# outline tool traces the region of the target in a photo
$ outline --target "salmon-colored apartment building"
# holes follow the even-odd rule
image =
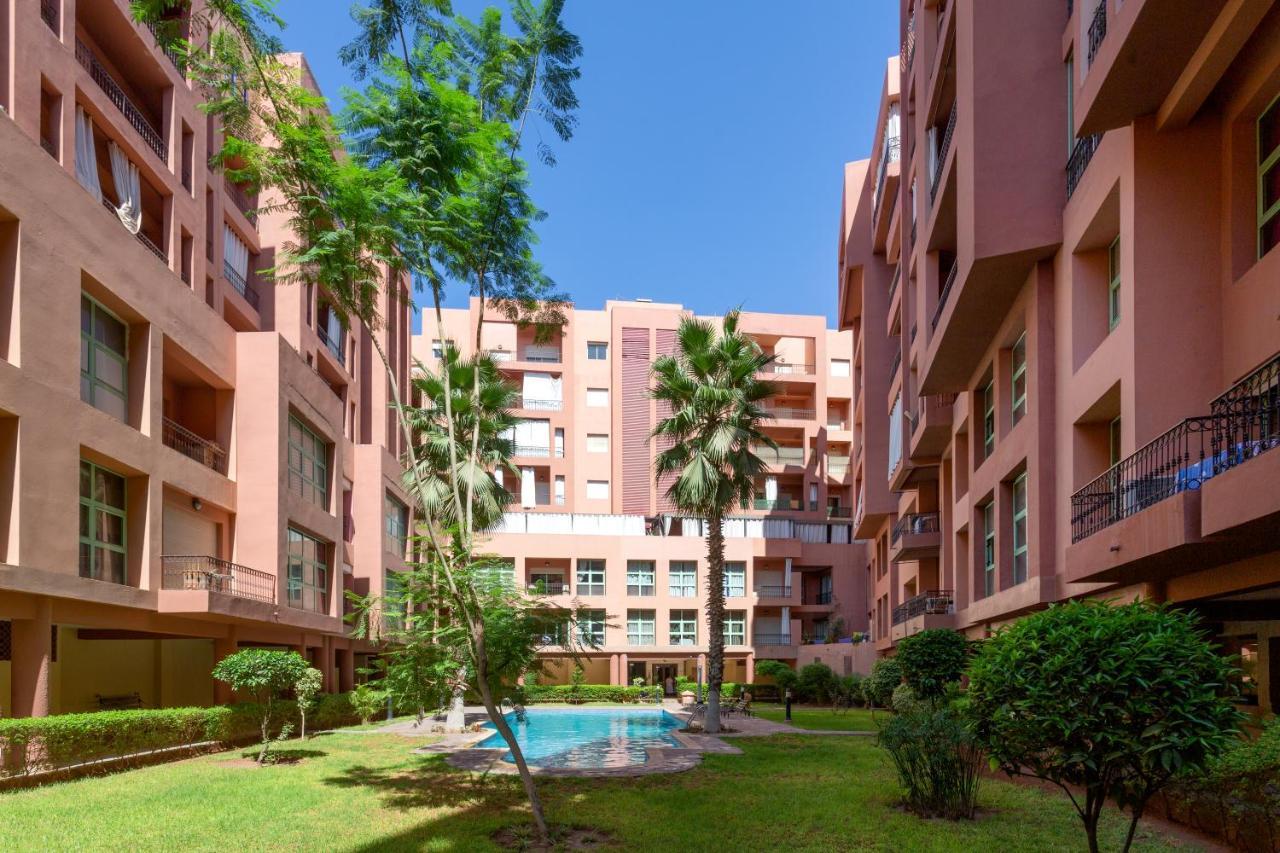
[[[219,129],[196,108],[201,97],[147,29],[133,24],[126,0],[28,0],[0,5],[0,509],[0,715],[38,715],[112,707],[205,704],[228,697],[209,676],[214,661],[245,645],[293,648],[311,657],[331,690],[350,688],[362,648],[346,636],[344,591],[381,592],[385,573],[402,566],[408,520],[397,455],[402,443],[387,410],[387,381],[368,337],[339,323],[322,292],[268,283],[260,274],[287,238],[281,214],[254,216],[258,202],[205,164],[220,143]],[[384,298],[385,325],[378,333],[402,379],[408,375],[411,329],[407,301]],[[387,292],[403,292],[406,282],[389,279]]]
[[[673,689],[677,676],[695,679],[708,647],[705,604],[707,562],[704,535],[698,520],[682,517],[653,478],[651,431],[663,413],[649,394],[651,364],[659,355],[675,353],[677,324],[689,313],[681,305],[609,300],[603,310],[568,309],[565,324],[546,342],[489,310],[480,339],[520,394],[513,463],[520,472],[499,475],[515,499],[500,529],[489,537],[485,550],[510,560],[514,583],[546,594],[549,605],[583,607],[586,616],[579,628],[600,644],[583,657],[586,682],[628,684],[638,678]],[[779,385],[765,429],[779,446],[758,450],[770,467],[755,485],[756,501],[726,522],[726,681],[752,681],[754,659],[806,660],[818,657],[852,670],[855,646],[833,642],[866,628],[863,544],[852,541],[851,423],[851,333],[828,330],[825,317],[743,313],[740,328],[777,359],[766,378]],[[473,350],[478,302],[468,308],[443,311],[443,338],[432,311],[423,315],[423,334],[415,339],[415,357],[428,367],[437,364],[443,340],[452,340],[464,355]],[[551,637],[543,662],[548,682],[568,680],[572,663]]]
[[[1268,0],[901,0],[902,53],[888,60],[872,157],[846,166],[839,249],[841,323],[854,331],[855,534],[870,541],[868,617],[880,653],[923,627],[951,627],[976,637],[1049,602],[1082,596],[1165,601],[1196,610],[1227,649],[1242,656],[1250,702],[1267,711],[1280,703],[1280,252],[1280,9]]]

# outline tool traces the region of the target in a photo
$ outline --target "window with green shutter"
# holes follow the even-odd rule
[[[96,301],[82,294],[81,303],[81,400],[123,421],[127,418],[127,325]]]
[[[126,530],[127,520],[125,479],[120,475],[85,460],[80,460],[79,481],[79,572],[82,577],[122,584],[127,583],[126,552]]]
[[[1109,329],[1114,330],[1120,321],[1120,299],[1121,271],[1120,238],[1117,236],[1108,249],[1108,271],[1109,281],[1108,304]]]
[[[1013,546],[1013,583],[1017,585],[1026,581],[1028,573],[1028,500],[1027,489],[1028,475],[1023,473],[1013,481],[1012,492],[1013,520],[1012,540]]]
[[[1280,243],[1280,96],[1265,109],[1257,122],[1258,198],[1258,252],[1259,258]]]
[[[288,429],[288,489],[301,497],[314,503],[327,511],[329,506],[328,493],[329,474],[328,469],[328,444],[294,416],[290,414]]]
[[[291,607],[321,613],[328,613],[330,571],[329,554],[329,545],[321,540],[293,528],[288,528],[287,604]]]
[[[981,507],[983,525],[984,547],[984,596],[992,596],[996,591],[996,535],[995,506],[994,502],[988,502]]]
[[[1011,363],[1012,369],[1011,422],[1015,426],[1027,412],[1027,369],[1026,336],[1025,331],[1013,346]]]

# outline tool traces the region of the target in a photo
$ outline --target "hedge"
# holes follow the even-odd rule
[[[105,759],[211,741],[226,746],[258,739],[260,714],[256,703],[242,704],[201,708],[143,709],[81,713],[32,718],[0,719],[0,775],[19,775]],[[315,730],[357,722],[347,694],[323,695],[307,721]],[[276,733],[285,722],[298,723],[297,706],[293,701],[281,700],[274,704],[272,728]]]
[[[549,702],[569,702],[576,700],[587,702],[636,703],[645,701],[652,702],[661,700],[661,688],[654,686],[644,687],[592,684],[580,685],[526,685],[523,689],[524,704],[531,704]]]

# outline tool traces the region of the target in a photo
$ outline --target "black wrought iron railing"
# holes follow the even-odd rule
[[[791,635],[788,633],[757,633],[753,635],[753,645],[758,646],[788,646],[792,644]]]
[[[167,161],[167,152],[164,137],[142,110],[134,104],[119,84],[87,45],[77,39],[75,49],[76,58],[103,92],[162,161]]]
[[[1092,65],[1097,52],[1106,36],[1107,28],[1107,0],[1099,0],[1094,10],[1092,20],[1087,32],[1087,63]]]
[[[901,348],[899,346],[894,349],[888,373],[888,378],[891,383],[896,375],[901,364],[902,358]],[[899,338],[891,338],[891,341],[897,342]]]
[[[930,182],[930,203],[933,203],[945,169],[945,164],[954,133],[957,120],[957,103],[953,103],[949,115],[948,120],[936,156]]]
[[[234,183],[229,179],[224,178],[224,184],[226,191],[237,207],[251,224],[257,225],[257,204],[249,199],[243,188]]]
[[[908,19],[907,32],[902,44],[900,56],[900,69],[904,74],[911,66],[914,58],[915,42],[915,16],[913,12]]]
[[[900,282],[900,266],[896,266],[891,281],[888,292],[888,301],[891,305]]]
[[[180,74],[185,77],[184,58],[178,50],[171,46],[164,44],[164,39],[158,25],[154,22],[148,22],[147,26],[163,52]],[[176,26],[177,22],[166,25],[169,26]],[[186,38],[186,34],[178,33],[184,38]]]
[[[813,420],[816,416],[815,409],[809,408],[805,408],[785,406],[765,405],[767,406],[761,407],[775,418],[786,419]]]
[[[789,585],[761,585],[756,587],[757,596],[771,598],[789,598],[792,593],[792,587]]]
[[[163,420],[163,444],[181,453],[221,474],[227,474],[227,452],[221,445],[197,434],[165,416]]]
[[[55,34],[58,32],[59,12],[57,0],[41,0],[40,9],[41,13],[41,17],[46,24]]]
[[[834,594],[830,591],[821,591],[803,596],[802,600],[802,604],[811,605],[829,605],[834,603]]]
[[[224,259],[224,275],[238,293],[256,310],[259,306],[259,296],[257,292],[246,280],[230,262]]]
[[[887,175],[887,169],[890,164],[900,160],[900,136],[893,136],[884,138],[884,147],[881,155],[877,172],[877,182],[875,188],[873,200],[873,218],[878,220],[880,204],[883,196],[883,190]]]
[[[897,544],[903,535],[917,535],[929,533],[936,533],[940,531],[940,518],[938,512],[929,512],[925,513],[912,513],[901,516],[895,524],[892,531],[892,544]]]
[[[317,335],[326,348],[342,367],[346,367],[346,358],[344,342],[345,340],[345,331],[339,331],[336,336],[331,335],[323,325],[317,325],[316,329]]]
[[[148,237],[144,231],[140,230],[134,236],[138,242],[164,264],[168,266],[168,258],[164,251],[152,240]],[[114,215],[117,211],[117,207],[111,201],[104,197],[102,201],[103,206]]]
[[[1211,412],[1226,419],[1224,434],[1220,437],[1222,448],[1236,450],[1235,455],[1228,457],[1232,464],[1238,464],[1280,444],[1280,353],[1242,379],[1211,403]]]
[[[162,559],[162,588],[166,590],[204,590],[267,603],[276,603],[276,579],[273,575],[206,555],[164,555]]]
[[[931,322],[931,328],[936,329],[950,294],[958,275],[958,256],[953,261],[948,271],[938,298],[938,302],[935,308]]]
[[[852,508],[847,506],[827,506],[827,516],[830,518],[852,518]]]
[[[1075,140],[1066,168],[1067,180],[1067,198],[1069,199],[1073,194],[1098,148],[1103,134],[1092,134]]]
[[[892,624],[897,625],[921,615],[946,615],[954,612],[954,594],[952,590],[930,590],[910,598],[894,609],[892,615]]]

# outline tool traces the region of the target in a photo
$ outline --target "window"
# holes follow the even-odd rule
[[[603,595],[605,591],[605,561],[598,559],[577,559],[576,584],[578,595]]]
[[[649,561],[628,560],[627,565],[627,596],[655,596],[655,562]]]
[[[1025,331],[1013,346],[1012,353],[1012,395],[1011,402],[1012,424],[1016,425],[1027,412],[1027,381],[1026,336]]]
[[[995,421],[995,395],[994,380],[991,380],[982,388],[981,395],[984,414],[983,419],[983,458],[985,459],[991,456],[994,450],[996,434]]]
[[[669,596],[675,598],[697,596],[696,561],[672,561],[669,565]]]
[[[1028,533],[1027,490],[1027,474],[1023,473],[1014,481],[1012,489],[1013,519],[1013,583],[1017,585],[1027,580],[1028,562],[1028,552],[1027,537]]]
[[[438,339],[433,339],[431,347],[432,349],[432,358],[438,360],[443,358],[444,349],[443,342]]]
[[[1109,423],[1109,437],[1110,465],[1113,466],[1119,463],[1121,459],[1121,421],[1120,417],[1116,417]]]
[[[889,414],[888,474],[891,476],[897,469],[902,459],[903,429],[903,413],[901,396],[900,392],[895,398]]]
[[[296,417],[290,415],[288,433],[288,489],[328,511],[328,447],[326,442],[301,423]]]
[[[604,434],[587,434],[586,449],[588,453],[609,453],[609,436]]]
[[[739,610],[725,611],[723,624],[724,634],[724,644],[728,646],[740,646],[745,645],[745,628],[746,622],[745,611]]]
[[[392,553],[401,558],[405,557],[406,551],[408,528],[408,507],[388,492],[385,496],[385,530],[384,547],[387,552]]]
[[[627,639],[629,645],[655,645],[655,627],[656,619],[654,610],[627,610]]]
[[[579,613],[577,624],[580,642],[590,646],[602,646],[605,641],[605,630],[606,612],[602,610],[586,610]]]
[[[830,363],[830,375],[834,377],[850,377],[850,361],[847,359],[832,359]]]
[[[586,389],[586,407],[602,407],[607,408],[609,405],[609,389],[593,388]]]
[[[1114,330],[1120,320],[1120,287],[1121,281],[1120,258],[1120,238],[1117,236],[1108,249],[1108,266],[1109,282],[1108,305],[1109,329]]]
[[[1066,80],[1067,156],[1069,160],[1074,150],[1075,139],[1074,116],[1074,56],[1070,53],[1065,61]]]
[[[403,600],[404,592],[404,584],[398,572],[387,568],[384,572],[384,597],[385,601],[384,618],[390,626],[398,630],[404,627],[404,617],[408,612],[408,604]]]
[[[587,342],[587,356],[588,360],[607,360],[608,356],[608,346],[607,342]]]
[[[745,562],[726,562],[724,566],[724,576],[723,583],[725,598],[745,596]]]
[[[93,299],[81,295],[81,339],[80,344],[81,400],[123,421],[127,418],[127,326]]]
[[[497,587],[508,590],[516,589],[514,563],[506,560],[491,560],[479,564],[476,568],[475,577],[479,583],[489,587]]]
[[[609,481],[587,480],[586,496],[588,499],[599,500],[605,500],[609,499]]]
[[[1258,174],[1258,252],[1260,258],[1280,242],[1280,98],[1276,98],[1267,108],[1258,119],[1257,140]]]
[[[673,646],[689,646],[696,645],[697,639],[697,632],[698,610],[671,610],[669,621],[670,625],[669,644]]]
[[[996,569],[995,558],[996,540],[995,507],[994,502],[989,502],[981,507],[983,523],[984,549],[984,596],[992,596],[996,590]]]
[[[328,612],[329,569],[327,544],[294,528],[288,528],[287,604],[291,607],[321,613]]]
[[[82,577],[122,584],[127,582],[126,559],[126,484],[122,476],[82,459],[80,465],[79,572]]]

